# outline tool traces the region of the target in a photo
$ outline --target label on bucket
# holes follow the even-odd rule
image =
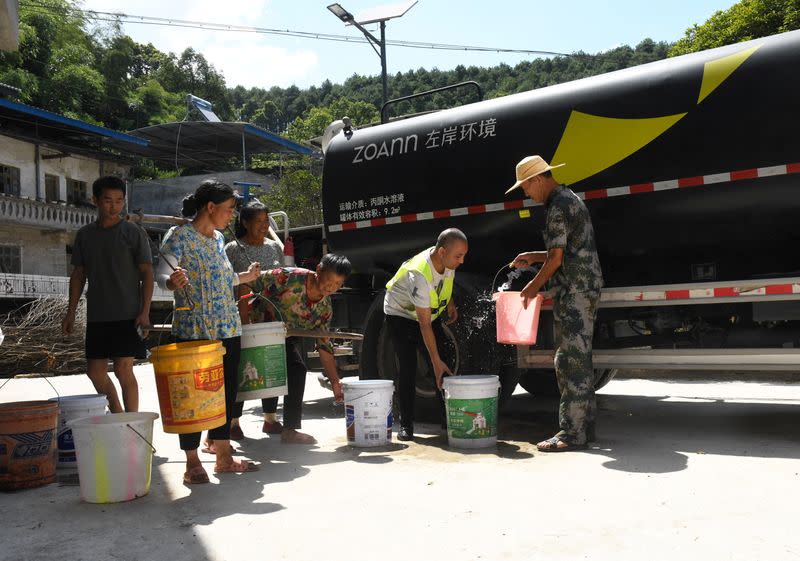
[[[393,420],[391,396],[369,400],[369,393],[366,398],[358,399],[354,403],[345,405],[346,431],[348,443],[358,446],[372,446],[388,444],[391,440]]]
[[[212,392],[215,392],[221,388],[224,384],[224,369],[222,363],[205,369],[199,369],[194,372],[195,384],[195,389]]]
[[[246,392],[270,389],[285,386],[287,379],[285,345],[269,345],[259,347],[243,348],[241,351],[239,367],[239,391]]]
[[[447,399],[447,424],[450,437],[460,439],[478,439],[496,436],[497,432],[497,397],[477,399]]]

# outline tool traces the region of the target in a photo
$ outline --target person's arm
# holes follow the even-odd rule
[[[75,319],[78,303],[83,292],[86,281],[86,276],[84,267],[80,265],[75,265],[70,276],[68,308],[62,321],[62,331],[64,335],[69,335],[73,332]]]
[[[250,287],[244,284],[238,285],[238,295],[237,306],[240,316],[242,324],[251,324],[250,315],[250,307],[247,299],[242,297],[251,293]]]
[[[535,277],[526,286],[522,291],[523,305],[526,309],[531,299],[535,298],[546,282],[551,279],[558,269],[562,266],[564,257],[564,249],[567,245],[569,227],[567,217],[568,210],[559,206],[551,205],[547,212],[544,235],[547,249],[546,256],[544,263]]]
[[[335,358],[330,345],[329,339],[322,339],[318,348],[319,356],[325,377],[331,382],[331,386],[334,394],[334,398],[337,403],[343,402],[343,390],[341,384],[341,380],[338,374]]]
[[[542,263],[546,262],[548,251],[532,251],[521,253],[511,262],[510,266],[513,268],[526,268],[531,266],[536,263]]]
[[[437,387],[441,389],[442,385],[442,379],[445,373],[452,376],[452,373],[448,366],[442,361],[438,352],[437,341],[432,326],[431,312],[430,308],[415,307],[421,334],[433,366]]]
[[[448,303],[447,308],[448,318],[447,323],[448,325],[452,324],[456,322],[458,318],[458,312],[457,307],[454,300],[454,297],[452,297]]]
[[[531,299],[536,297],[540,290],[562,265],[563,261],[564,249],[559,247],[551,249],[547,253],[547,257],[543,265],[537,274],[525,287],[521,292],[521,296],[523,299],[523,305],[526,309]]]
[[[141,286],[141,308],[135,322],[136,327],[141,327],[143,337],[147,337],[149,333],[150,321],[149,313],[154,289],[154,276],[152,263],[140,263],[138,267]]]
[[[257,280],[261,273],[261,267],[259,262],[252,262],[246,272],[235,273],[234,279],[234,286],[246,285]]]

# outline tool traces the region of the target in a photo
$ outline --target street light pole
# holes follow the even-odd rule
[[[358,19],[336,2],[326,7],[330,11],[346,25],[352,25],[361,31],[367,39],[370,45],[378,55],[381,61],[382,99],[384,105],[388,100],[388,84],[386,52],[386,21],[403,15],[416,4],[418,0],[408,0],[403,4],[374,9]],[[380,40],[361,25],[369,23],[380,23]]]
[[[381,68],[382,76],[382,104],[385,104],[388,100],[388,88],[387,67],[386,52],[385,29],[385,21],[380,21],[380,28],[381,33],[380,48]]]

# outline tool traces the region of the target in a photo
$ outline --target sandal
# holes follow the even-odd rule
[[[542,452],[562,452],[578,450],[584,450],[588,448],[588,444],[575,444],[568,441],[564,440],[558,436],[554,436],[537,444],[537,449]]]
[[[282,432],[281,437],[281,442],[291,444],[301,444],[310,445],[317,444],[317,440],[313,436],[291,429],[287,429]]]
[[[206,444],[206,446],[201,449],[202,452],[207,454],[216,455],[216,449],[214,444],[212,440],[212,442]],[[231,444],[231,453],[234,454],[239,451]]]
[[[216,463],[214,470],[214,474],[229,473],[241,473],[259,471],[259,466],[255,463],[243,460],[244,461],[238,461],[234,460],[229,464],[223,467]]]
[[[232,425],[230,428],[230,440],[242,441],[245,437],[241,428],[239,425]]]
[[[205,470],[202,465],[191,468],[185,472],[183,478],[183,483],[187,485],[198,484],[202,484],[209,483],[209,478]]]
[[[262,428],[262,432],[268,434],[281,434],[283,430],[283,425],[277,420],[273,422],[264,421]]]

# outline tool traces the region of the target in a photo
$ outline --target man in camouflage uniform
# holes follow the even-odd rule
[[[556,452],[586,448],[588,442],[594,439],[594,428],[596,409],[592,355],[593,328],[602,284],[602,273],[596,249],[593,229],[588,210],[582,200],[570,189],[560,184],[553,178],[550,170],[564,165],[551,166],[539,156],[530,156],[520,161],[516,167],[517,181],[507,192],[519,187],[535,202],[544,204],[546,215],[543,234],[546,251],[522,253],[513,260],[512,267],[528,267],[535,263],[543,263],[539,273],[521,292],[526,308],[529,301],[536,296],[546,283],[553,296],[553,311],[555,327],[555,369],[561,395],[559,410],[560,431],[554,437],[536,444],[539,451]]]

